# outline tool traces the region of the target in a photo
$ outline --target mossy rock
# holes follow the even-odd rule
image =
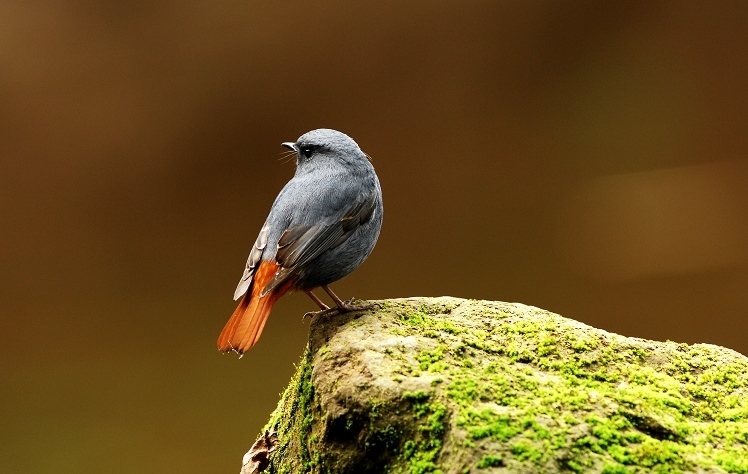
[[[630,473],[727,472],[748,474],[748,358],[731,350],[707,344],[691,345],[621,337],[531,306],[443,297],[377,301],[369,310],[316,319],[311,325],[309,344],[295,375],[265,429],[278,432],[280,442],[266,472],[281,473],[593,473]]]

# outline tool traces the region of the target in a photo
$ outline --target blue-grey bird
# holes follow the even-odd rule
[[[277,197],[249,255],[244,272],[234,295],[240,302],[218,339],[218,349],[225,352],[233,351],[242,354],[258,341],[274,303],[288,291],[305,291],[323,310],[328,308],[311,290],[320,287],[330,295],[340,311],[355,309],[336,296],[328,285],[348,275],[363,263],[373,249],[379,236],[383,215],[382,195],[378,178],[369,159],[353,139],[341,132],[329,129],[317,129],[302,135],[295,143],[289,142],[281,144],[296,153],[296,172]]]

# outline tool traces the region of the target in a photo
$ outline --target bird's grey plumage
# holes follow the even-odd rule
[[[297,168],[294,176],[286,185],[276,199],[249,256],[244,272],[234,296],[236,300],[244,295],[250,286],[255,271],[261,260],[273,260],[281,266],[278,272],[263,291],[263,296],[293,278],[295,289],[306,290],[329,284],[347,275],[357,268],[370,254],[378,238],[383,216],[381,189],[372,164],[353,139],[338,131],[327,129],[318,129],[304,134],[294,143],[283,143],[297,153]]]

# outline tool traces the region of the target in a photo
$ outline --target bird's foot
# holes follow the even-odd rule
[[[302,317],[302,322],[304,322],[308,316],[309,319],[326,318],[330,316],[339,312],[339,308],[333,307],[334,308],[329,308],[317,311],[307,312]]]
[[[341,313],[354,311],[358,311],[367,309],[372,308],[373,304],[366,301],[360,300],[356,300],[354,297],[348,300],[338,302],[337,307]]]

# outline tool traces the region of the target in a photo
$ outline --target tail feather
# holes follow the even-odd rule
[[[234,351],[242,354],[251,348],[259,339],[273,306],[278,299],[291,289],[292,280],[281,287],[275,289],[266,295],[261,297],[264,288],[277,271],[278,265],[273,262],[264,261],[260,265],[254,277],[251,289],[245,294],[222,331],[218,339],[218,349],[224,352]]]
[[[251,295],[248,293],[242,297],[239,304],[224,327],[218,339],[218,349],[225,352],[232,350],[231,340],[236,331],[237,327],[244,317],[250,303]]]
[[[256,303],[253,309],[251,304],[249,309],[253,310],[251,318],[245,318],[242,323],[248,322],[239,326],[236,330],[238,346],[238,350],[241,354],[252,347],[259,339],[274,304],[277,300],[279,296],[273,292],[263,297],[258,297],[252,303]]]

